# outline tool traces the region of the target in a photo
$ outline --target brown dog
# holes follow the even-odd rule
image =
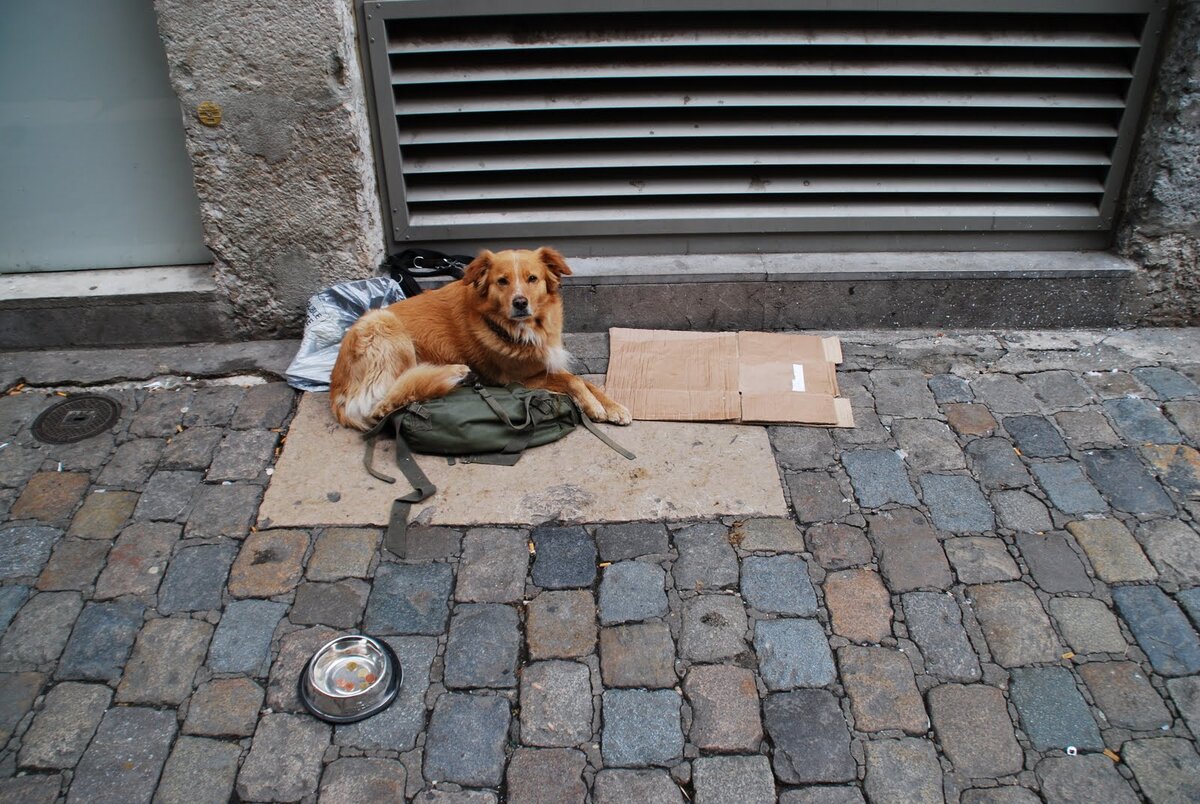
[[[363,315],[347,332],[331,375],[330,400],[334,417],[343,425],[365,431],[391,411],[411,402],[444,396],[472,371],[488,384],[501,385],[513,382],[570,395],[590,419],[628,425],[630,412],[594,385],[568,372],[569,355],[562,346],[562,301],[559,293],[560,277],[572,273],[562,256],[551,248],[541,248],[536,251],[518,250],[482,253],[466,268],[463,279]]]

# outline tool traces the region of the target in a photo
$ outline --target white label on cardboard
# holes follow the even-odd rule
[[[797,392],[801,393],[805,392],[805,386],[803,364],[793,364],[793,375],[792,388],[793,392]]]

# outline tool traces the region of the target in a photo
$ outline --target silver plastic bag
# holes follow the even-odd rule
[[[337,284],[312,296],[309,301],[303,337],[298,351],[285,373],[285,378],[289,385],[302,391],[326,391],[329,387],[330,376],[345,332],[363,314],[371,309],[381,308],[404,299],[405,295],[397,282],[389,277],[378,277]]]

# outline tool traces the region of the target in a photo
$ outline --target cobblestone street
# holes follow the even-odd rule
[[[1200,330],[1053,332],[845,332],[839,383],[854,407],[856,428],[772,427],[770,436],[791,519],[544,524],[529,528],[411,528],[412,554],[403,561],[381,548],[382,530],[370,528],[256,529],[257,511],[295,410],[296,394],[277,379],[251,384],[198,379],[101,391],[123,403],[122,419],[111,431],[71,445],[42,445],[29,430],[39,412],[60,398],[45,388],[13,389],[0,405],[0,802],[416,801],[421,802],[717,802],[1025,804],[1035,802],[1192,802],[1200,800],[1200,367]],[[385,638],[404,664],[404,685],[390,709],[356,724],[330,726],[305,713],[296,691],[298,672],[315,649],[338,634],[360,632]],[[104,353],[28,382],[50,387],[130,377]],[[604,336],[577,336],[570,345],[595,374],[605,371]]]

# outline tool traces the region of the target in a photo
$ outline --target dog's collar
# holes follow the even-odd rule
[[[514,345],[519,345],[520,342],[510,333],[505,329],[488,317],[484,316],[483,320],[490,330],[505,342]]]

